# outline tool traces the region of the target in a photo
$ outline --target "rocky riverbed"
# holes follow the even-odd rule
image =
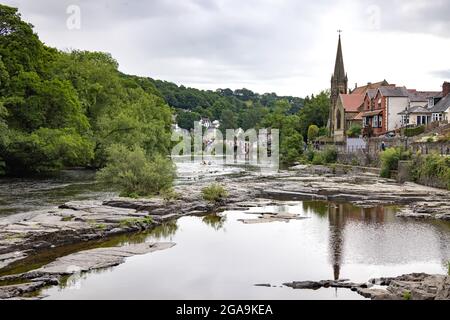
[[[112,236],[145,230],[186,215],[200,215],[227,210],[244,210],[251,207],[260,207],[280,203],[286,199],[302,200],[307,199],[350,202],[360,207],[373,207],[379,205],[401,205],[405,208],[398,214],[407,218],[450,219],[450,193],[444,190],[431,188],[410,183],[399,184],[394,181],[380,178],[375,174],[364,172],[341,172],[325,167],[310,167],[300,166],[291,170],[268,176],[255,173],[243,176],[231,177],[217,177],[216,181],[224,185],[230,194],[227,200],[218,204],[212,204],[202,200],[201,189],[210,182],[201,181],[176,187],[177,199],[168,201],[156,198],[148,199],[139,199],[115,198],[103,201],[76,201],[63,204],[57,208],[23,213],[0,218],[0,269],[5,268],[39,252],[76,243],[80,243],[107,238]],[[56,283],[58,279],[43,271],[52,269],[51,263],[39,269],[0,279],[0,284],[8,284],[0,288],[0,296],[10,298],[34,291],[44,286]],[[275,221],[286,221],[299,218],[294,215],[264,213],[255,218],[242,221],[244,223],[269,223]],[[81,263],[72,263],[83,271],[95,269],[104,265],[93,258],[93,264],[82,264],[93,257],[93,253],[88,250],[76,254],[74,261],[85,261]],[[110,249],[101,253],[102,259],[116,263],[117,256],[121,259],[134,254],[132,249],[125,255]],[[71,259],[74,257],[67,256],[53,262],[68,267],[63,258]],[[168,248],[166,244],[154,244]],[[140,253],[143,248],[138,248],[136,254]]]
[[[353,283],[348,280],[334,280],[312,281],[296,281],[289,283],[283,285],[295,289],[307,289],[316,290],[322,288],[345,288],[354,291],[367,298],[375,300],[450,300],[450,276],[440,275],[430,275],[422,273],[405,274],[398,277],[371,279],[366,283]]]

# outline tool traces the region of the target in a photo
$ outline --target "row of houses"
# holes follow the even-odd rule
[[[450,118],[450,82],[444,82],[442,91],[419,91],[394,85],[390,85],[385,81],[368,86],[372,87],[368,89],[361,87],[356,89],[348,94],[340,94],[336,105],[337,113],[335,136],[345,136],[345,132],[353,125],[357,124],[364,128],[363,135],[377,136],[396,131],[397,129],[408,126],[416,126],[425,125],[434,121],[448,121]]]
[[[341,41],[339,36],[338,49],[334,73],[331,79],[331,102],[329,128],[335,142],[345,142],[347,130],[354,125],[362,126],[362,136],[380,136],[395,132],[399,129],[408,126],[419,126],[438,121],[446,122],[450,120],[450,82],[444,82],[440,91],[420,91],[389,83],[385,80],[358,87],[356,84],[353,90],[348,90],[348,78],[344,68]]]

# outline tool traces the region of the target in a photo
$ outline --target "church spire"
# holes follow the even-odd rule
[[[331,102],[329,120],[328,126],[330,135],[334,136],[336,129],[341,131],[344,126],[343,119],[345,119],[344,114],[339,110],[337,110],[337,104],[340,94],[348,94],[348,81],[347,74],[345,73],[343,56],[342,52],[341,35],[342,30],[338,30],[339,34],[338,47],[336,56],[335,67],[334,73],[331,79],[331,92],[330,98]]]
[[[346,76],[344,67],[344,63],[342,51],[341,37],[339,32],[338,48],[337,51],[335,66],[334,75],[333,79],[339,83],[347,81],[346,80]]]

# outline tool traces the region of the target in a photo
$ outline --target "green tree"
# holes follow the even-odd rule
[[[360,136],[360,134],[361,136],[362,126],[358,124],[354,124],[348,129],[347,134],[348,136],[352,138],[356,138]]]
[[[147,156],[145,150],[138,146],[134,147],[130,149],[122,145],[113,145],[108,148],[108,162],[107,166],[100,170],[97,175],[98,180],[106,184],[118,186],[121,191],[123,196],[148,196],[155,195],[166,192],[172,188],[174,177],[175,179],[175,170],[174,166],[170,160],[158,154],[153,157]]]
[[[308,129],[308,142],[313,142],[319,135],[319,127],[316,125],[310,125]]]
[[[315,125],[319,127],[323,127],[327,125],[329,114],[330,103],[329,92],[327,91],[323,91],[318,95],[310,98],[305,99],[305,103],[304,107],[300,110],[299,114],[300,120],[300,132],[306,136],[310,125]]]
[[[230,109],[226,109],[222,111],[221,116],[221,129],[225,130],[228,129],[237,129],[237,122],[236,115]]]
[[[91,142],[87,139],[82,137],[73,129],[57,129],[41,128],[30,134],[15,131],[9,136],[11,137],[6,150],[3,150],[2,155],[6,163],[6,169],[8,173],[18,175],[34,173],[46,173],[58,170],[68,166],[88,165],[93,156]]]
[[[201,117],[198,113],[194,112],[186,111],[182,109],[179,109],[177,113],[177,122],[180,128],[186,129],[190,130],[194,128],[194,123],[200,121]]]

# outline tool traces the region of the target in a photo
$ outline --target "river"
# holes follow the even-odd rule
[[[110,242],[116,245],[127,246],[129,242],[171,241],[176,243],[175,248],[129,258],[117,267],[71,276],[60,285],[40,291],[47,299],[364,299],[357,294],[346,289],[295,290],[281,285],[286,282],[309,280],[347,279],[356,282],[365,282],[370,278],[399,275],[412,272],[447,273],[447,263],[450,259],[450,222],[406,220],[395,216],[398,207],[358,208],[350,204],[319,201],[293,201],[285,200],[281,205],[258,208],[251,208],[247,211],[228,211],[203,217],[185,217],[145,233],[120,237],[120,241]],[[115,195],[112,191],[105,191],[93,182],[92,174],[64,173],[63,178],[43,180],[2,180],[0,190],[0,214],[12,214],[16,212],[50,206],[74,199],[97,199]],[[297,214],[303,219],[280,222],[250,224],[242,222],[256,217],[255,213],[285,212]],[[242,169],[219,169],[212,166],[205,169],[198,167],[194,170],[207,170],[205,177],[212,173],[219,174],[239,174]],[[177,183],[184,183],[200,176],[198,172],[194,174],[185,166]],[[254,284],[270,284],[272,287],[258,286]],[[71,174],[78,177],[71,181]]]

